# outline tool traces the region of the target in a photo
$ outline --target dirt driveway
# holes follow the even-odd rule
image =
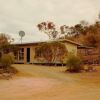
[[[100,100],[100,74],[98,73],[76,74],[66,74],[62,72],[66,69],[62,68],[54,68],[46,67],[31,65],[14,65],[19,71],[19,73],[11,79],[9,80],[0,80],[0,100]]]

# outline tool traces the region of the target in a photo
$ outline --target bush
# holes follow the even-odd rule
[[[5,69],[11,66],[12,63],[14,63],[14,58],[13,54],[9,53],[10,54],[5,54],[2,56],[0,61],[3,68]]]
[[[36,61],[40,62],[51,63],[63,63],[64,62],[68,52],[65,45],[63,43],[57,42],[48,42],[50,43],[45,43],[36,48],[35,57]]]
[[[67,63],[68,71],[71,72],[80,72],[80,71],[82,68],[82,62],[80,58],[72,54],[69,54],[67,58]]]

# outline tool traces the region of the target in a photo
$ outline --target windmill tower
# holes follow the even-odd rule
[[[25,35],[25,32],[23,31],[19,31],[19,36],[22,38],[20,40],[22,44],[22,39]]]

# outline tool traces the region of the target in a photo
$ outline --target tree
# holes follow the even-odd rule
[[[100,49],[100,21],[98,20],[93,24],[88,24],[88,22],[87,22],[83,20],[84,21],[82,21],[78,24],[74,25],[73,29],[75,30],[71,32],[78,33],[77,35],[72,35],[74,36],[70,39],[73,40],[80,43],[84,44],[84,45],[96,47]],[[69,39],[71,38],[67,38]]]
[[[70,27],[66,25],[62,25],[61,27],[60,25],[60,32],[62,35],[63,33],[65,37],[68,36],[66,37],[71,37],[76,34],[73,33],[75,33],[74,30],[74,28],[72,27]]]
[[[53,42],[52,44],[51,42],[52,53],[53,51],[52,62],[56,63],[55,62],[65,63],[64,62],[68,52],[64,44],[59,42]]]
[[[18,72],[17,71],[15,68],[11,67],[11,64],[15,63],[14,62],[14,57],[13,52],[18,50],[16,46],[11,44],[14,40],[8,35],[7,35],[3,33],[1,33],[0,36],[0,64],[1,74],[6,73],[8,73],[8,74],[3,76],[3,78],[7,78],[6,79],[10,78],[12,74],[9,74],[12,73],[14,74]]]
[[[39,60],[46,63],[64,63],[64,61],[67,55],[67,50],[64,44],[63,44],[59,42],[51,42],[49,43],[45,43],[41,45],[36,49],[35,58],[38,59],[39,62]]]
[[[77,41],[77,40],[79,41],[85,45],[87,45],[87,46],[99,47],[99,44],[100,44],[100,23],[99,22],[96,22],[93,25],[89,25],[89,26],[85,27],[83,31],[84,33],[80,33],[79,37],[75,39]],[[85,34],[84,34],[85,33]]]
[[[9,36],[5,34],[1,33],[0,36],[0,47],[2,45],[9,44]]]
[[[39,30],[39,31],[43,32],[49,36],[49,39],[55,39],[57,37],[58,33],[56,30],[55,25],[53,22],[43,22],[37,25],[37,26]]]
[[[81,22],[73,26],[69,26],[65,25],[60,26],[60,30],[58,33],[59,28],[58,30],[56,29],[54,24],[52,23],[54,22],[43,22],[39,24],[38,25],[39,30],[42,31],[48,35],[51,40],[51,38],[55,39],[57,36],[59,32],[61,36],[61,37],[58,38],[61,39],[59,38],[63,39],[61,38],[70,39],[72,40],[88,46],[92,46],[96,47],[100,49],[100,14],[99,12],[98,19],[94,24],[90,24],[86,21],[85,20],[79,21]]]
[[[87,21],[83,20],[81,20],[80,23],[83,27],[85,27],[89,25],[89,23]]]
[[[12,42],[15,40],[8,35],[3,33],[1,33],[0,36],[0,52],[9,53],[7,52],[12,51],[16,48],[15,47],[14,45],[11,45],[11,41]]]
[[[65,36],[65,38],[76,37],[80,35],[78,34],[85,34],[84,30],[85,28],[86,27],[81,24],[75,24],[77,25],[73,26],[70,27],[66,25],[61,26],[60,28],[61,34],[64,34]]]

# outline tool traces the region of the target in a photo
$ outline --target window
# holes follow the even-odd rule
[[[21,48],[19,51],[19,60],[24,60],[24,48]]]
[[[14,52],[15,60],[18,60],[18,52]]]
[[[14,56],[16,61],[22,60],[20,61],[24,60],[24,48],[20,48],[18,51],[14,52]]]

